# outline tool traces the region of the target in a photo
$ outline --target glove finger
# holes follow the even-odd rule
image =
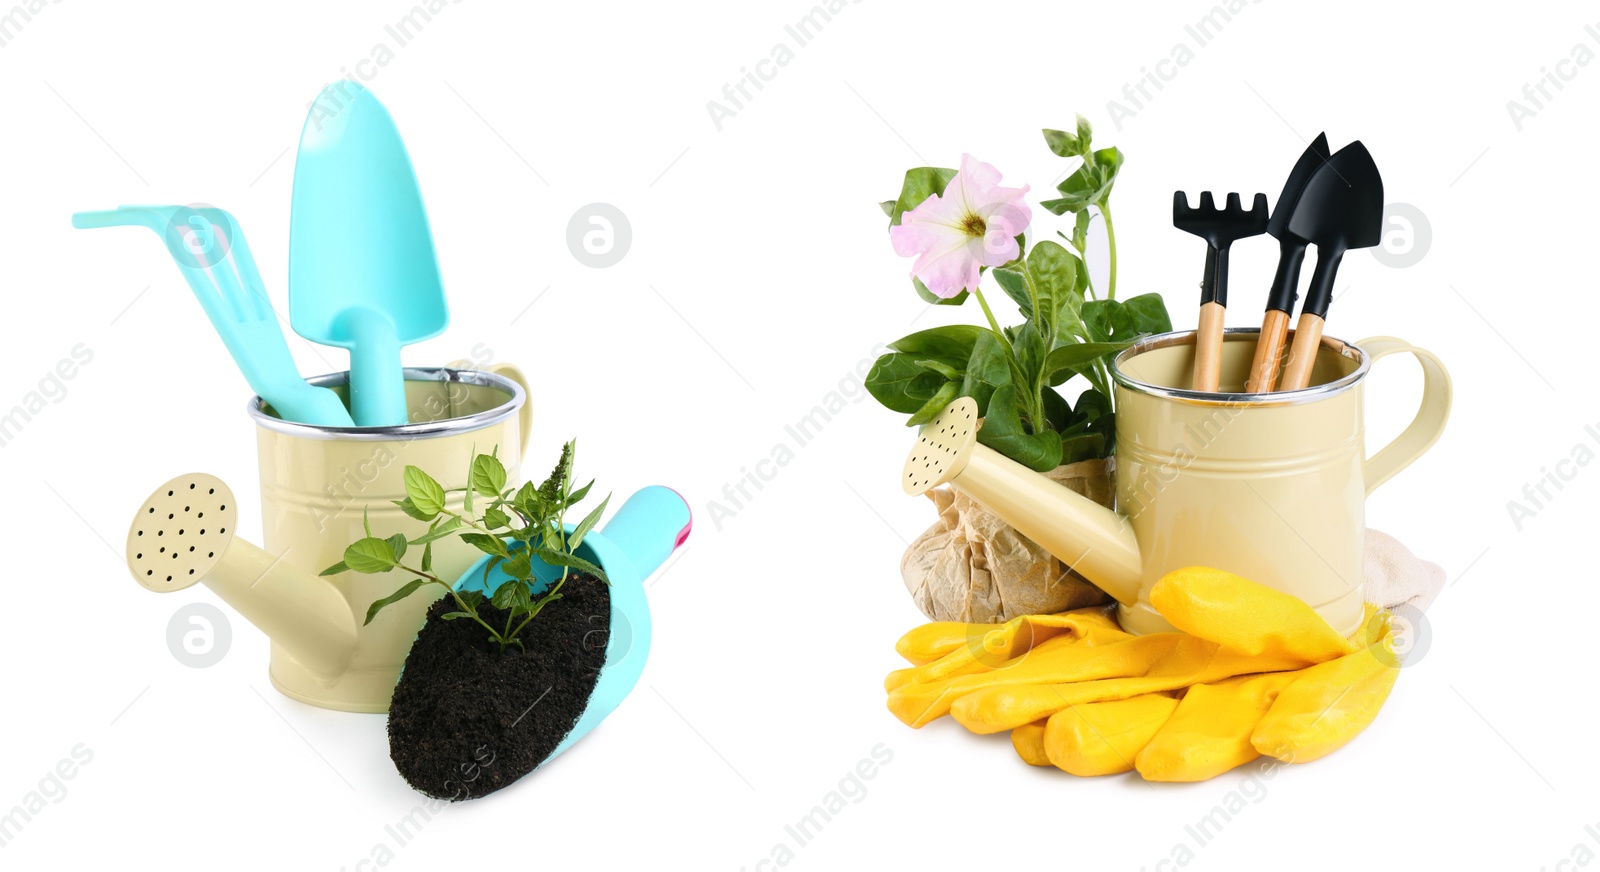
[[[1079,776],[1092,776],[1114,774],[1131,770],[1138,753],[1160,729],[1177,707],[1178,701],[1167,695],[1147,694],[1126,699],[1084,704],[1062,710],[1049,718],[1044,731],[1044,746],[1049,761],[1060,769]]]
[[[1058,651],[1054,639],[1008,669],[957,678],[944,684],[904,686],[890,694],[890,708],[907,723],[917,727],[948,712],[972,732],[983,734],[1001,732],[1052,715],[1066,706],[1170,690],[1223,680],[1237,675],[1298,669],[1307,665],[1301,660],[1246,655],[1221,649],[1215,644],[1183,634],[1153,634],[1103,646],[1077,646]]]
[[[950,712],[955,700],[988,687],[1073,683],[1144,674],[1171,658],[1174,651],[1182,652],[1179,660],[1207,662],[1217,657],[1216,645],[1181,634],[1170,633],[1131,637],[1103,645],[1082,645],[1073,637],[1057,636],[997,669],[937,681],[904,683],[888,692],[888,707],[895,716],[912,727],[919,727]],[[1049,712],[1026,719],[1031,722],[1045,716]]]
[[[1359,650],[1359,644],[1346,639],[1302,600],[1221,570],[1204,567],[1190,567],[1169,572],[1152,587],[1149,599],[1158,612],[1177,629],[1214,642],[1230,650],[1248,654],[1286,657],[1302,660],[1307,665],[1327,661]]]
[[[993,687],[962,696],[952,704],[950,713],[954,720],[973,733],[986,735],[1016,729],[1029,723],[1041,721],[1072,707],[1178,690],[1186,686],[1182,679],[1139,676],[1076,683]]]
[[[1393,651],[1392,636],[1386,634],[1371,646],[1343,657],[1305,669],[1294,682],[1282,690],[1251,736],[1252,746],[1262,754],[1293,763],[1316,760],[1342,747],[1373,722],[1391,691],[1400,671]]]
[[[1299,676],[1295,671],[1241,676],[1214,684],[1200,684],[1190,687],[1180,701],[1174,713],[1135,759],[1136,767],[1145,780],[1167,782],[1190,782],[1210,779],[1260,756],[1251,743],[1252,733],[1281,691]]]
[[[1045,721],[1039,721],[1018,727],[1012,731],[1012,742],[1014,748],[1023,761],[1032,766],[1048,766],[1052,765],[1045,750],[1044,743]]]
[[[916,628],[904,635],[896,645],[897,652],[916,666],[891,672],[885,681],[885,689],[890,690],[914,682],[928,682],[996,668],[1051,639],[1065,635],[1081,640],[1106,640],[1127,636],[1104,608],[1094,608],[1054,615],[1023,616],[1001,625],[936,622]]]

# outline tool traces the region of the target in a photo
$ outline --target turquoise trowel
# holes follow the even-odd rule
[[[448,325],[448,314],[429,223],[408,153],[388,110],[368,91],[350,80],[340,80],[324,89],[312,106],[299,144],[293,185],[289,254],[289,304],[292,329],[307,340],[350,350],[350,407],[357,426],[392,426],[408,423],[400,348],[438,335]]]

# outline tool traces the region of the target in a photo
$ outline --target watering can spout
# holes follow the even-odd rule
[[[981,422],[976,401],[963,397],[953,402],[932,421],[924,425],[903,469],[901,483],[906,493],[916,495],[945,484],[975,500],[1125,606],[1137,604],[1141,585],[1141,555],[1132,527],[1124,517],[977,442]]]
[[[314,576],[236,536],[237,504],[231,490],[217,477],[195,472],[175,478],[159,487],[142,505],[129,530],[125,557],[136,582],[156,592],[173,592],[202,582],[315,675],[330,681],[344,674],[356,654],[359,628],[344,595],[327,579]]]

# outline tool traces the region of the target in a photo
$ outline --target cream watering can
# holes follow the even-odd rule
[[[1352,344],[1323,336],[1308,389],[1267,394],[1244,392],[1259,330],[1230,328],[1224,337],[1219,394],[1188,390],[1196,350],[1193,331],[1148,337],[1116,356],[1111,368],[1116,397],[1116,511],[1109,510],[977,442],[980,423],[976,401],[961,397],[923,427],[902,472],[902,488],[914,496],[945,483],[980,503],[1117,600],[1121,627],[1138,634],[1173,630],[1149,603],[1148,591],[1166,572],[1192,565],[1214,566],[1301,598],[1344,634],[1356,632],[1363,618],[1364,501],[1368,494],[1426,452],[1443,433],[1453,396],[1449,376],[1437,356],[1395,338],[1379,337]],[[1372,362],[1403,351],[1423,366],[1423,395],[1417,416],[1401,434],[1375,455],[1365,455],[1362,397]]]
[[[362,622],[371,603],[392,593],[397,585],[394,574],[319,576],[320,571],[341,560],[345,547],[363,536],[365,514],[376,532],[419,534],[426,528],[390,502],[405,498],[404,468],[411,464],[428,471],[447,489],[465,488],[473,454],[495,450],[512,480],[517,480],[530,417],[523,377],[513,366],[493,363],[482,371],[448,368],[407,368],[405,386],[409,423],[393,427],[324,427],[283,420],[257,396],[247,409],[257,427],[263,538],[261,548],[237,538],[238,504],[225,484],[211,475],[193,474],[169,481],[143,504],[128,534],[126,558],[137,582],[158,593],[179,590],[201,581],[272,639],[270,681],[283,694],[318,707],[357,712],[386,712],[400,670],[432,599],[413,595],[383,610],[369,625]],[[443,578],[458,578],[482,553],[450,536],[434,543],[434,570]],[[308,380],[345,398],[350,387],[345,373]],[[450,506],[459,512],[462,493],[450,493]]]

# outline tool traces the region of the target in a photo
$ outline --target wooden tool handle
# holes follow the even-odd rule
[[[1214,393],[1218,390],[1225,317],[1225,306],[1216,302],[1207,302],[1201,306],[1196,339],[1196,353],[1192,379],[1192,390]]]
[[[1270,392],[1275,389],[1282,360],[1289,319],[1289,313],[1276,309],[1268,309],[1264,317],[1246,388],[1248,392]]]
[[[1309,386],[1312,368],[1315,361],[1322,334],[1324,319],[1314,314],[1303,313],[1298,321],[1289,356],[1283,375],[1279,390],[1299,390]]]

